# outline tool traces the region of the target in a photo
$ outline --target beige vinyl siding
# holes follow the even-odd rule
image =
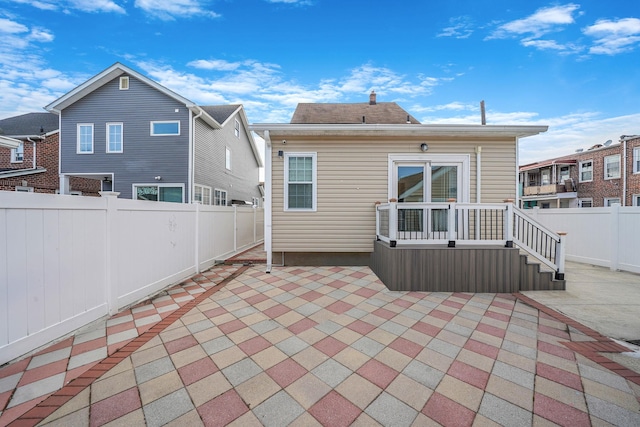
[[[428,154],[464,154],[470,156],[470,201],[474,202],[476,194],[476,161],[475,148],[480,144],[483,148],[483,201],[492,201],[500,191],[499,186],[505,195],[509,189],[512,198],[514,190],[515,145],[513,141],[491,142],[429,140],[424,139],[414,140],[366,139],[348,140],[297,139],[272,136],[272,245],[274,251],[295,252],[372,252],[375,235],[375,202],[388,202],[388,154],[423,154],[420,150],[420,144],[426,141],[429,145]],[[290,153],[317,153],[317,212],[300,212],[284,211],[284,157],[278,157],[278,150]],[[496,174],[498,178],[492,179],[487,177],[488,172]],[[512,160],[500,161],[500,153]],[[512,177],[510,182],[505,179],[508,174]],[[287,140],[286,144],[281,144],[283,139]],[[500,201],[507,197],[500,195]]]
[[[481,156],[482,171],[481,180],[481,203],[500,203],[507,199],[515,199],[516,195],[517,174],[516,169],[516,150],[515,143],[511,143],[483,142]],[[471,179],[475,179],[474,175]]]

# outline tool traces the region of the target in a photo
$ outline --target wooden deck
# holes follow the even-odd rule
[[[523,257],[517,248],[509,248],[497,246],[462,246],[451,248],[441,245],[418,245],[390,247],[386,242],[376,241],[371,256],[371,268],[374,272],[391,291],[466,292],[509,293],[527,290],[561,290],[565,288],[565,281],[555,281],[551,273],[539,271],[539,266],[523,262]]]

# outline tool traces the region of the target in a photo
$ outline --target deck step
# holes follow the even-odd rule
[[[555,272],[547,268],[535,260],[531,260],[527,254],[520,252],[520,289],[527,290],[566,290],[566,281],[555,279]]]

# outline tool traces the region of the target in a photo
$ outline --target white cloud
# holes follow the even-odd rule
[[[78,10],[91,13],[104,12],[111,12],[125,14],[126,12],[124,8],[113,1],[109,0],[26,0],[13,0],[13,2],[27,4],[42,10]]]
[[[0,32],[5,33],[12,34],[23,33],[28,31],[28,27],[24,25],[8,19],[0,18]]]
[[[607,20],[598,20],[595,24],[583,29],[583,33],[594,38],[594,46],[590,48],[589,52],[593,54],[606,54],[611,55],[631,51],[638,47],[640,43],[640,19],[634,18],[626,18],[615,21]]]
[[[444,28],[436,37],[453,37],[459,39],[465,39],[471,36],[474,30],[469,18],[470,17],[464,16],[457,17],[449,19],[450,26]]]
[[[135,6],[143,10],[147,13],[162,20],[174,20],[178,18],[202,17],[215,18],[221,16],[212,10],[207,9],[208,0],[135,0]]]
[[[230,62],[223,60],[210,59],[212,60],[197,60],[189,62],[187,65],[196,68],[201,69],[221,71],[230,71],[235,70],[240,67],[241,64],[237,62]]]
[[[561,30],[565,26],[574,23],[573,13],[581,7],[576,4],[567,4],[567,5],[547,7],[538,9],[535,13],[525,18],[512,21],[498,27],[489,38],[505,38],[517,35],[529,34],[529,37],[537,38],[548,33]]]

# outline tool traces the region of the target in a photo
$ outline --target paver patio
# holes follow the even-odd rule
[[[101,344],[96,352],[75,350],[84,342],[56,346],[0,370],[0,406],[9,403],[0,416],[0,424],[31,425],[266,425],[476,425],[640,425],[640,376],[602,356],[601,351],[625,351],[624,347],[522,295],[396,292],[389,292],[368,267],[279,267],[266,274],[264,266],[219,266],[180,287],[195,290],[191,298],[162,313],[134,309],[105,322],[105,334],[95,333]],[[136,325],[135,321],[157,315],[118,349],[110,347],[108,330],[121,324]],[[74,360],[76,354],[90,354]]]

